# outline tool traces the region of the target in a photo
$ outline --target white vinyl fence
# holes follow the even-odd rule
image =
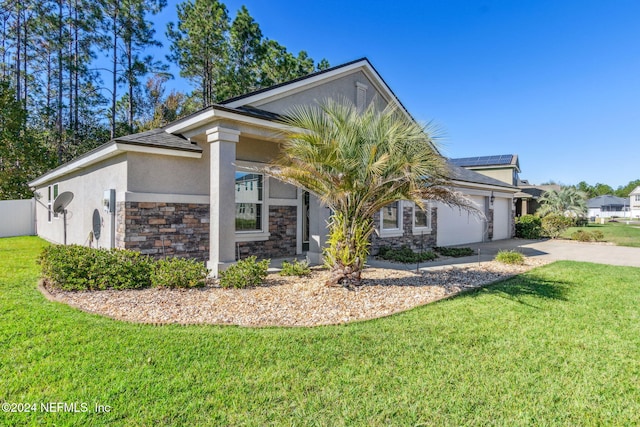
[[[35,218],[35,198],[28,200],[0,200],[0,237],[6,237],[32,235],[36,235]]]

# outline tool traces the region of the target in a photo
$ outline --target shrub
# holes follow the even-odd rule
[[[571,234],[571,239],[583,242],[587,242],[591,241],[593,237],[592,234],[587,231],[581,230],[579,230]]]
[[[561,235],[566,229],[573,225],[574,221],[573,219],[560,215],[552,214],[546,216],[542,218],[542,228],[544,232],[547,236],[555,239]]]
[[[415,252],[407,246],[403,246],[399,249],[395,249],[388,246],[384,246],[379,249],[378,256],[383,259],[403,263],[414,263],[433,260],[437,258],[437,254],[432,251],[428,251],[420,253]]]
[[[443,247],[433,247],[434,251],[443,256],[458,257],[472,256],[476,253],[473,249],[466,247],[459,248]]]
[[[539,216],[533,215],[525,215],[516,218],[515,223],[515,233],[516,237],[520,238],[529,239],[539,239],[542,235],[542,222]]]
[[[597,241],[601,241],[604,237],[604,235],[601,231],[597,230],[591,232],[583,230],[578,230],[571,234],[571,239],[583,242]]]
[[[182,288],[191,288],[204,286],[209,270],[205,267],[203,263],[192,259],[178,258],[171,258],[164,260],[160,260],[156,262],[151,272],[151,285],[155,287]]]
[[[219,282],[221,287],[226,288],[243,288],[251,286],[256,286],[262,283],[266,277],[270,260],[264,260],[257,262],[255,256],[251,256],[232,265],[227,269],[220,273],[220,278]]]
[[[298,261],[297,259],[292,262],[283,261],[280,273],[280,275],[285,276],[304,276],[309,275],[311,271],[309,265],[309,264],[306,260],[302,261]]]
[[[522,253],[514,251],[499,251],[494,260],[506,264],[515,264],[519,265],[524,264],[524,257]]]
[[[118,289],[135,289],[150,286],[150,281],[149,277],[152,266],[152,262],[149,258],[134,251],[115,249],[94,249],[77,245],[53,245],[44,249],[39,258],[42,269],[42,275],[54,286],[64,290],[91,290]]]

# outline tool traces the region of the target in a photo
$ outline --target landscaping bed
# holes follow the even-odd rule
[[[352,290],[341,287],[329,287],[325,285],[329,273],[322,269],[314,269],[308,277],[284,277],[271,273],[262,286],[244,289],[222,289],[214,281],[201,288],[184,289],[154,288],[122,290],[82,291],[64,291],[43,285],[41,289],[50,299],[68,304],[82,310],[126,321],[145,323],[212,324],[228,324],[246,326],[311,326],[344,323],[386,316],[450,296],[464,290],[475,288],[519,274],[542,264],[541,260],[527,259],[524,265],[506,265],[495,262],[486,262],[477,266],[460,268],[451,267],[432,269],[420,273],[368,267],[363,274],[363,285]]]

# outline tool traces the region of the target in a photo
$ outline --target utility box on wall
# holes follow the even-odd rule
[[[104,212],[111,213],[115,213],[115,189],[104,190],[103,203],[103,208]]]

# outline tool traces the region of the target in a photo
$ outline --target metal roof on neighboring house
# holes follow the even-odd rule
[[[597,209],[603,206],[629,206],[629,199],[610,195],[602,195],[587,200],[587,208]]]

